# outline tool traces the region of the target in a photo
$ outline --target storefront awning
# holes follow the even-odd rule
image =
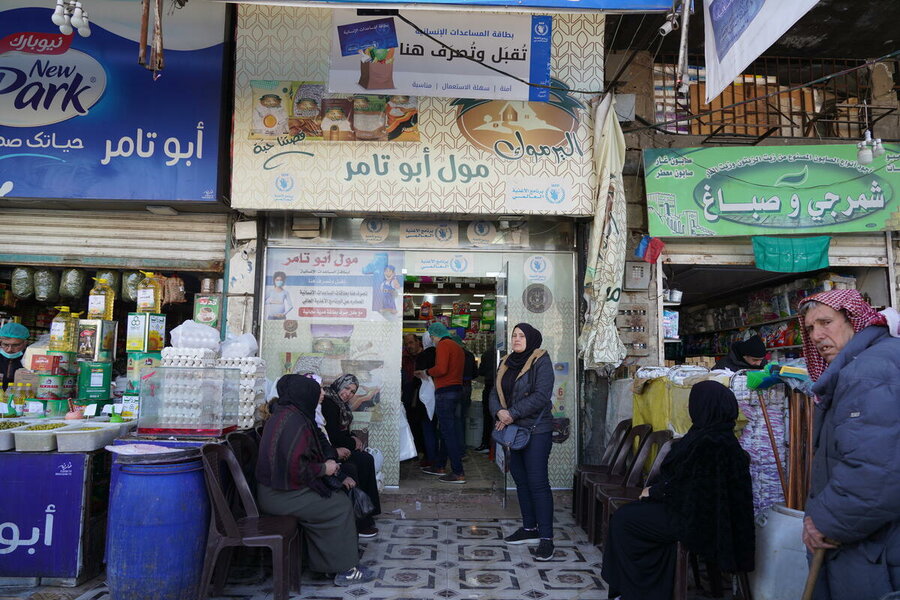
[[[395,0],[217,0],[237,3],[294,6],[317,8],[386,8],[410,10],[422,9],[435,10],[454,10],[481,11],[486,10],[520,12],[558,12],[581,11],[601,11],[615,13],[646,12],[665,12],[672,9],[672,0],[478,0],[420,0],[416,2],[399,2]]]

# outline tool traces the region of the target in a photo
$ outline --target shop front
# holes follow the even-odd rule
[[[543,332],[545,347],[554,361],[556,380],[553,402],[555,448],[551,456],[551,485],[565,488],[574,466],[578,394],[575,355],[575,259],[571,219],[526,219],[517,223],[515,241],[506,240],[493,221],[415,221],[351,218],[333,220],[331,240],[302,243],[283,235],[290,218],[270,217],[265,266],[265,291],[262,306],[261,355],[266,361],[270,381],[290,372],[316,372],[328,383],[345,373],[354,373],[361,383],[353,402],[354,424],[370,446],[379,449],[385,457],[384,484],[399,485],[399,461],[406,457],[400,439],[407,423],[400,400],[403,332],[420,333],[427,322],[437,320],[460,332],[468,348],[480,357],[485,351],[507,352],[509,328],[518,322],[528,322]],[[469,445],[477,447],[481,436],[480,390],[475,389],[467,423]],[[383,232],[373,239],[372,230]]]

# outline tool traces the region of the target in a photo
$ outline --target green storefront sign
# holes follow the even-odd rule
[[[886,152],[868,165],[860,165],[856,159],[857,146],[848,143],[838,145],[769,147],[644,149],[645,180],[650,234],[659,237],[735,236],[900,230],[900,144],[885,144]]]

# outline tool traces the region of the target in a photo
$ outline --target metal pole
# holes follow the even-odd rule
[[[681,0],[681,29],[679,49],[679,55],[678,70],[676,74],[676,94],[683,83],[687,72],[688,66],[687,48],[688,42],[688,29],[690,14],[690,0]]]

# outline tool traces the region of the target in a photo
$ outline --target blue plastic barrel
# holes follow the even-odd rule
[[[197,600],[209,525],[210,509],[204,479],[202,461],[198,458],[179,462],[156,464],[121,464],[116,484],[111,492],[107,539],[107,581],[111,600]]]

